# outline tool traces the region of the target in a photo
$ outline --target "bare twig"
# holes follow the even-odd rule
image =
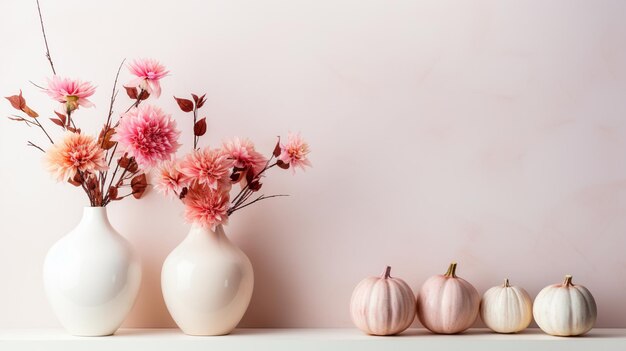
[[[116,88],[120,72],[126,59],[123,59],[118,68],[115,78],[112,90],[109,110],[105,126],[106,126],[105,130],[105,134],[102,139],[101,147],[104,147],[106,133],[111,126],[111,121],[113,110],[114,105],[118,92]],[[106,180],[108,176],[108,170],[104,172],[100,172],[101,186],[104,187]],[[109,149],[107,149],[106,152],[105,161],[109,156]],[[116,152],[114,148],[113,153]]]
[[[290,195],[282,194],[276,194],[278,195],[274,195],[268,196],[262,195],[257,198],[254,200],[246,204],[241,205],[241,206],[230,209],[229,209],[227,213],[229,216],[234,212],[238,210],[242,209],[255,203],[259,201],[271,198],[278,197],[283,197],[288,196]]]
[[[33,82],[34,81],[29,80],[30,83],[34,86],[38,88],[43,90],[47,90],[47,89]]]
[[[42,130],[47,137],[51,144],[54,144],[54,142],[43,126],[38,120],[37,118],[33,118],[33,119],[38,127]]]
[[[51,57],[49,48],[45,31],[42,15],[40,7],[39,0],[36,0],[39,15],[42,32],[46,48],[46,58],[47,58],[49,62],[54,75],[56,75],[56,73],[54,65]]]
[[[44,151],[43,149],[32,142],[30,141],[29,140],[27,146],[30,146],[36,148],[45,153],[45,149]]]

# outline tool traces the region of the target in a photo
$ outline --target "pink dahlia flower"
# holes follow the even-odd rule
[[[161,163],[162,164],[158,167],[155,184],[157,190],[167,196],[178,196],[186,185],[187,186],[183,180],[183,175],[179,171],[177,162],[168,160]]]
[[[66,181],[74,176],[79,171],[84,173],[102,171],[108,169],[105,157],[105,152],[99,145],[96,139],[90,135],[67,132],[64,138],[61,142],[55,143],[46,153],[46,159],[49,170],[58,181]]]
[[[300,134],[289,133],[287,144],[280,144],[281,152],[277,159],[289,165],[293,173],[295,173],[295,168],[299,167],[304,170],[306,166],[311,166],[311,164],[307,157],[310,152],[309,145],[301,138]]]
[[[206,149],[196,151],[186,156],[181,163],[180,167],[180,171],[185,176],[185,180],[190,184],[194,184],[205,185],[212,190],[230,190],[230,177],[231,169],[233,165],[233,161],[229,159],[228,155],[217,149],[204,148]]]
[[[94,106],[87,98],[93,95],[95,91],[95,87],[88,82],[84,82],[67,78],[63,78],[56,75],[51,78],[53,79],[48,79],[48,87],[45,92],[53,99],[63,104],[64,108],[64,111],[71,111],[76,110],[80,106],[86,107],[86,108]]]
[[[205,227],[211,227],[218,224],[226,224],[228,220],[229,196],[227,192],[215,191],[205,186],[197,186],[192,188],[184,199],[185,209],[185,216],[188,222],[200,224]]]
[[[246,169],[247,171],[251,170],[256,177],[264,168],[266,166],[267,160],[262,154],[255,150],[254,144],[248,139],[240,139],[237,137],[224,142],[222,148],[229,158],[233,160],[234,166],[240,169]],[[239,178],[241,179],[245,179],[245,175]]]
[[[137,77],[126,84],[125,87],[138,87],[146,91],[150,94],[154,94],[158,98],[161,94],[160,78],[161,79],[168,75],[169,71],[167,71],[165,67],[156,60],[152,59],[140,59],[130,62],[128,65],[130,72]]]
[[[152,105],[140,105],[123,115],[117,128],[114,137],[115,141],[118,141],[130,155],[135,157],[136,161],[143,166],[152,166],[161,161],[170,160],[173,154],[176,152],[180,145],[177,140],[180,133],[176,128],[176,123],[169,114],[164,113],[160,108]]]

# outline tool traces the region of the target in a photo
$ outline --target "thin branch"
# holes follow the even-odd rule
[[[35,147],[36,148],[45,153],[45,149],[44,151],[43,149],[32,142],[30,141],[29,140],[27,146]]]
[[[46,48],[46,56],[49,62],[54,75],[56,75],[56,73],[54,65],[51,57],[49,48],[45,31],[42,15],[40,7],[39,0],[36,0],[39,15],[42,32]]]
[[[248,203],[232,209],[233,210],[228,210],[227,214],[230,216],[232,213],[238,210],[242,209],[255,203],[259,201],[271,198],[278,197],[285,197],[290,195],[282,194],[278,194],[276,195],[266,196],[262,195],[257,198],[254,200]]]
[[[115,78],[112,90],[108,115],[106,125],[110,127],[111,119],[113,112],[113,108],[117,93],[116,87],[121,70],[126,59],[123,59],[118,68]],[[103,142],[104,144],[104,140],[103,138]]]
[[[29,81],[30,83],[36,87],[43,90],[47,90],[47,89],[37,84],[30,80]]]
[[[123,59],[118,68],[115,78],[112,90],[109,110],[106,123],[105,133],[103,136],[101,145],[102,149],[104,147],[105,139],[106,134],[111,125],[111,121],[113,110],[114,105],[118,92],[116,88],[119,76],[124,63],[126,59]],[[102,188],[106,184],[106,180],[108,176],[108,170],[104,172],[100,172],[101,186]],[[109,149],[107,149],[106,152],[105,161],[109,156]],[[115,150],[112,151],[115,152]]]
[[[44,132],[51,144],[54,144],[54,142],[43,126],[38,120],[37,118],[33,118],[33,119],[36,123],[37,126]]]

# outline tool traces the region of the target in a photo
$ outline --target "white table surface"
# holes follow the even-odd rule
[[[529,329],[519,334],[504,335],[492,333],[485,329],[472,329],[460,335],[434,335],[423,329],[410,329],[398,336],[386,337],[368,336],[353,328],[335,329],[238,329],[228,336],[208,337],[188,336],[183,334],[177,329],[153,329],[120,329],[114,336],[102,337],[77,337],[69,335],[61,329],[0,329],[0,351],[36,350],[57,351],[86,350],[90,351],[107,350],[143,350],[158,351],[162,350],[175,351],[200,350],[299,350],[321,350],[325,351],[342,350],[414,350],[508,350],[541,351],[545,350],[594,351],[626,350],[626,329],[595,329],[583,337],[555,337],[547,335],[536,329]]]

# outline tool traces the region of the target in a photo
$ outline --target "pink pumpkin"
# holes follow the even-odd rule
[[[426,328],[435,333],[444,334],[454,334],[462,332],[472,326],[478,316],[480,303],[480,297],[476,289],[469,282],[455,275],[457,263],[451,263],[445,275],[437,275],[430,278],[423,284],[417,298],[417,314],[420,321]]]
[[[367,334],[376,335],[392,335],[400,333],[409,327],[415,318],[415,298],[411,288],[401,279],[390,277],[391,267],[387,267],[382,277],[374,277],[366,278],[358,284],[353,293],[351,301],[350,310],[353,321],[357,327]]]

